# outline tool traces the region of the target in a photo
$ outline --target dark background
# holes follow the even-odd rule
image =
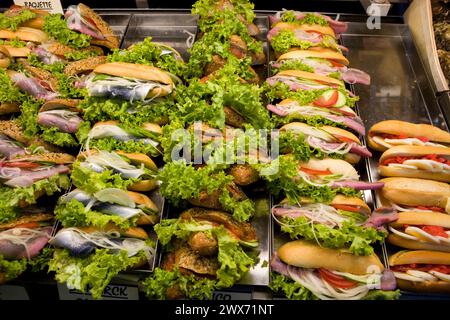
[[[256,10],[280,10],[286,8],[307,11],[330,12],[364,14],[364,10],[359,0],[277,0],[267,1],[253,0]],[[136,9],[136,1],[112,0],[87,0],[81,1],[61,0],[64,8],[70,5],[82,2],[92,8],[129,8]],[[149,8],[190,8],[196,0],[147,0]],[[406,8],[410,0],[389,0],[393,5],[389,14],[392,15],[402,15]],[[7,7],[13,4],[13,0],[2,0],[0,7]]]

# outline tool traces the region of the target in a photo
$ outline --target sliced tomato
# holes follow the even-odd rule
[[[351,143],[356,143],[353,139],[343,136],[334,134],[334,137],[338,139],[342,142]]]
[[[434,266],[433,266],[432,270],[446,274],[450,274],[450,266],[448,265],[436,265]]]
[[[429,210],[439,212],[444,212],[444,209],[439,207],[431,206],[427,207],[429,206],[416,206],[417,209],[422,210]]]
[[[424,156],[423,155],[422,159],[427,159],[441,163],[443,163],[449,165],[450,165],[450,161],[443,157],[441,157],[435,154],[432,154]]]
[[[383,134],[382,137],[386,139],[406,139],[409,137],[405,134],[400,134],[396,135],[392,134]]]
[[[314,105],[321,107],[329,107],[333,106],[337,102],[339,95],[339,94],[338,90],[334,90],[330,97],[328,99],[326,98],[322,95],[320,98],[313,102]]]
[[[327,60],[331,63],[333,63],[331,64],[335,67],[341,68],[345,66],[344,65],[340,63],[333,60]]]
[[[8,167],[23,168],[32,169],[40,167],[41,165],[37,163],[26,161],[15,161],[13,162],[5,162],[3,165],[3,166]]]
[[[418,136],[420,137],[415,137],[418,139],[422,141],[423,142],[429,142],[429,138],[422,136]]]
[[[396,164],[401,164],[405,161],[411,159],[413,159],[413,157],[407,157],[395,156],[397,157],[393,157],[383,160],[382,165],[386,165],[395,163]]]
[[[406,272],[409,270],[416,270],[420,271],[427,272],[431,270],[437,271],[446,274],[450,274],[450,266],[448,265],[443,265],[423,264],[404,264],[406,265],[401,265],[390,267],[394,271],[402,272]]]
[[[359,207],[349,205],[337,204],[332,204],[332,205],[335,209],[353,212],[359,213],[360,212]]]
[[[357,282],[350,280],[347,279],[341,276],[337,275],[330,271],[326,269],[322,268],[319,268],[319,273],[323,280],[327,281],[330,284],[334,287],[337,288],[347,289],[355,287],[357,284]]]
[[[331,175],[332,173],[329,169],[325,170],[318,170],[312,169],[301,167],[300,166],[300,170],[308,174],[313,175]]]
[[[449,237],[444,228],[440,226],[422,226],[421,229],[431,235],[436,236],[440,236],[444,238],[448,238]]]

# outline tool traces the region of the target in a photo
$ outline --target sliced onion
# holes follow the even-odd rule
[[[401,232],[390,226],[387,228],[393,233],[403,238],[411,240],[420,240],[417,237]]]
[[[448,282],[450,282],[450,275],[439,272],[434,270],[431,270],[428,272],[435,276],[441,280]]]
[[[416,277],[421,278],[428,281],[435,281],[438,279],[432,275],[432,274],[418,270],[408,270],[407,269],[406,274]]]

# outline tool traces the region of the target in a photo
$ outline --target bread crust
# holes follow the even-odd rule
[[[13,39],[17,38],[20,40],[25,41],[29,41],[38,43],[42,43],[47,41],[48,39],[48,35],[44,32],[42,30],[26,27],[20,27],[15,31],[13,31],[4,29],[0,30],[0,38],[3,39]]]
[[[276,61],[288,60],[292,59],[313,58],[321,58],[338,62],[348,66],[349,63],[348,59],[340,53],[335,51],[331,52],[329,51],[323,52],[312,50],[295,50],[282,54]]]
[[[448,202],[450,197],[450,185],[445,183],[436,181],[412,178],[403,178],[394,177],[390,178],[384,178],[379,181],[385,183],[384,187],[381,190],[381,194],[386,200],[403,205],[410,206],[434,206],[442,208],[446,208]]]
[[[61,153],[45,152],[47,153],[40,154],[28,155],[15,158],[15,160],[30,161],[40,161],[51,162],[57,164],[70,164],[74,162],[75,161],[75,157],[69,154]]]
[[[442,281],[443,280],[438,281],[434,281],[414,282],[401,279],[396,279],[398,288],[406,291],[417,292],[440,293],[450,293],[450,282]]]
[[[337,159],[326,158],[321,160],[317,159],[311,159],[306,163],[300,163],[301,167],[303,167],[315,170],[330,170],[334,174],[343,174],[355,176],[358,174],[355,168],[349,163],[343,160]]]
[[[136,203],[140,205],[144,205],[147,208],[153,211],[158,212],[159,210],[158,208],[150,198],[145,195],[144,194],[132,191],[127,191],[127,193],[135,202]]]
[[[129,237],[142,239],[145,240],[149,238],[147,232],[143,229],[139,227],[132,227],[125,230],[123,230],[118,227],[112,223],[108,223],[108,224],[103,227],[104,228],[90,227],[77,227],[77,229],[79,229],[85,232],[90,233],[98,231],[105,232],[110,232],[115,231],[120,233],[121,235]]]
[[[99,56],[95,57],[92,57],[72,62],[66,65],[64,69],[64,73],[67,75],[71,76],[75,75],[92,71],[98,66],[106,63],[107,59],[106,56]]]
[[[4,115],[7,114],[16,113],[20,112],[20,108],[18,104],[16,103],[6,103],[6,102],[0,104],[0,115]]]
[[[396,120],[387,120],[376,123],[372,126],[369,131],[369,135],[376,133],[392,134],[396,135],[401,134],[406,134],[411,137],[420,137],[425,136],[433,142],[450,143],[450,133],[438,128],[428,124],[416,124],[408,122]]]
[[[335,38],[336,36],[333,29],[331,27],[314,24],[315,25],[307,24],[301,24],[286,22],[281,21],[272,25],[272,28],[278,28],[284,30],[293,30],[291,31],[299,30],[303,30],[309,32],[317,32],[323,34],[329,35]]]
[[[400,146],[395,146],[385,151],[380,158],[380,163],[387,159],[391,157],[402,156],[402,157],[415,156],[419,157],[428,155],[433,154],[450,158],[450,148],[444,148],[429,146],[413,146],[404,145]]]
[[[54,99],[49,101],[48,101],[43,104],[39,111],[40,112],[51,110],[60,109],[67,109],[71,111],[77,112],[81,112],[81,109],[77,108],[81,100],[77,99]]]
[[[279,248],[277,252],[280,259],[286,264],[299,267],[310,268],[324,268],[337,271],[351,273],[357,275],[365,275],[370,271],[370,267],[375,267],[379,268],[380,272],[384,270],[384,266],[376,255],[374,254],[367,256],[357,256],[343,250],[339,250],[321,247],[311,242],[300,240],[288,242]]]
[[[95,73],[99,73],[122,77],[134,78],[144,80],[156,81],[164,84],[173,85],[173,81],[167,73],[158,68],[151,66],[134,64],[130,63],[122,62],[110,62],[98,66],[93,70]]]
[[[389,265],[392,266],[402,265],[409,264],[431,264],[450,265],[450,253],[446,252],[433,251],[427,250],[404,250],[398,252],[394,254],[389,257]]]
[[[390,243],[396,246],[408,249],[415,250],[426,250],[446,252],[450,252],[450,245],[441,244],[437,244],[432,242],[428,242],[415,240],[406,239],[392,233],[388,235],[386,240]]]
[[[336,205],[340,204],[345,205],[357,206],[361,207],[361,212],[362,212],[368,216],[370,215],[371,211],[368,205],[361,199],[354,197],[347,197],[343,195],[339,194],[332,199],[331,205]]]
[[[446,228],[450,228],[450,215],[437,212],[428,212],[408,211],[403,212],[398,212],[398,220],[390,224],[390,225],[395,227],[403,225],[425,225],[440,226]]]
[[[423,179],[432,180],[450,183],[450,173],[431,172],[429,171],[419,169],[399,168],[400,167],[385,166],[379,165],[379,171],[380,175],[386,177],[403,177]]]
[[[16,58],[23,57],[27,57],[30,55],[31,51],[28,47],[17,48],[7,44],[4,44],[6,45],[2,45],[8,50],[10,56]]]
[[[337,79],[329,77],[314,73],[307,72],[299,70],[284,70],[277,73],[277,76],[289,76],[319,81],[327,84],[331,84],[339,86],[343,86],[343,82]]]

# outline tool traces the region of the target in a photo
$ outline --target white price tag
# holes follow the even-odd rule
[[[0,300],[29,300],[29,297],[27,292],[25,288],[21,286],[7,285],[0,285]]]
[[[139,293],[137,287],[124,286],[118,285],[108,285],[105,289],[102,296],[102,300],[139,300]],[[72,289],[68,289],[66,285],[62,284],[58,284],[58,291],[60,300],[93,300],[92,294],[88,293],[83,293],[77,290]]]
[[[36,9],[49,11],[51,13],[58,13],[63,14],[63,9],[60,0],[14,0],[14,4],[27,7],[31,9]]]
[[[213,294],[213,300],[251,300],[253,295],[249,292],[235,292],[219,291],[215,291]]]

